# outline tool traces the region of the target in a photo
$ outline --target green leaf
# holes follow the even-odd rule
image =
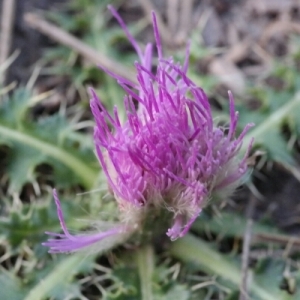
[[[116,290],[108,293],[107,298],[109,300],[114,300],[112,299],[121,300],[141,300],[141,294],[139,288],[138,289],[139,284],[139,280],[137,272],[135,267],[128,264],[125,265],[121,264],[122,265],[114,266],[113,275],[118,283]]]
[[[24,294],[27,292],[25,288],[23,288],[20,279],[19,279],[15,276],[1,267],[0,270],[0,277],[1,295],[1,299],[18,300],[23,300],[24,298]]]
[[[170,254],[187,263],[192,263],[194,267],[211,274],[220,276],[224,279],[238,287],[240,286],[242,275],[239,267],[225,255],[218,252],[206,242],[195,237],[189,234],[173,243],[170,248]],[[271,291],[260,285],[257,280],[252,280],[250,290],[259,297],[258,300],[285,300],[285,298],[278,296],[278,290],[273,290]]]
[[[168,300],[172,300],[176,299],[181,300],[186,300],[190,299],[190,292],[185,285],[177,284],[178,285],[174,285],[162,298],[159,299],[164,300],[162,299]]]
[[[265,111],[258,111],[252,114],[261,115],[255,119],[263,121],[257,123],[254,129],[248,133],[243,142],[242,151],[246,151],[247,148],[252,137],[254,138],[254,144],[266,150],[268,158],[284,164],[293,168],[295,161],[292,156],[291,150],[289,149],[287,141],[286,142],[282,133],[284,124],[287,119],[289,123],[293,123],[298,128],[299,121],[296,121],[300,113],[300,93],[297,93],[293,98],[291,94],[289,99],[286,93],[284,94],[280,94],[278,95],[272,93],[273,97],[269,102]],[[247,111],[237,108],[237,110],[240,110],[240,118],[243,124],[245,122]],[[246,119],[249,120],[249,115]]]
[[[300,299],[300,291],[299,289],[300,285],[300,280],[293,276],[291,272],[286,273],[290,275],[285,277],[285,271],[287,267],[287,262],[282,259],[268,258],[260,261],[255,269],[255,277],[256,281],[260,283],[260,286],[269,291],[278,295],[276,299],[282,299],[287,300]],[[290,282],[294,282],[290,286],[289,285]],[[285,290],[282,289],[285,288]]]
[[[236,213],[227,212],[222,210],[222,213],[217,215],[210,216],[205,212],[199,216],[193,225],[192,229],[198,233],[202,233],[208,230],[214,233],[219,234],[225,237],[243,237],[245,232],[246,228],[247,221],[245,217],[241,216]],[[277,234],[280,233],[274,226],[258,223],[260,222],[254,222],[252,229],[252,234],[266,233],[270,234],[271,233]]]
[[[0,235],[4,237],[13,247],[20,245],[22,241],[27,240],[30,244],[32,243],[38,245],[44,250],[43,252],[45,255],[47,248],[40,246],[39,244],[47,239],[44,231],[58,232],[61,230],[54,201],[41,201],[37,203],[34,202],[30,204],[23,204],[22,209],[15,211],[11,211],[7,207],[7,217],[0,217]],[[89,223],[82,220],[86,219],[93,220],[98,213],[99,208],[95,210],[95,208],[91,209],[89,206],[92,201],[89,197],[85,199],[74,199],[71,201],[65,201],[62,199],[61,204],[64,215],[64,218],[69,228],[76,230],[90,225]]]
[[[35,171],[37,165],[44,163],[50,165],[54,171],[54,180],[57,185],[63,185],[76,183],[80,183],[87,188],[91,188],[94,184],[98,174],[96,160],[90,146],[93,143],[80,143],[78,138],[75,143],[71,138],[72,128],[64,116],[60,114],[42,118],[36,121],[30,116],[30,107],[31,95],[26,89],[19,89],[14,92],[11,98],[2,100],[0,105],[0,144],[8,146],[10,150],[4,162],[4,171],[8,174],[10,181],[10,189],[14,191],[19,191],[25,183],[32,181],[37,175]]]
[[[82,270],[86,270],[87,266],[91,266],[91,261],[95,258],[91,256],[87,257],[83,254],[75,254],[71,256],[67,257],[62,260],[57,261],[52,263],[51,270],[46,275],[40,278],[27,294],[23,300],[42,300],[50,296],[56,297],[56,299],[65,299],[66,296],[70,297],[74,297],[78,296],[79,291],[77,287],[72,284],[73,279],[75,274],[77,274]]]

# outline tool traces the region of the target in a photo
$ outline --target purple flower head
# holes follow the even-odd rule
[[[116,17],[139,56],[140,62],[135,63],[138,83],[133,83],[106,70],[122,86],[126,93],[124,104],[127,118],[125,122],[121,123],[116,106],[112,115],[110,115],[92,90],[91,108],[95,119],[94,139],[97,156],[107,178],[110,190],[114,194],[120,209],[120,224],[105,232],[90,235],[74,236],[69,234],[64,223],[59,202],[55,193],[56,204],[58,208],[58,214],[64,234],[47,233],[59,237],[44,244],[50,247],[52,252],[64,252],[75,251],[111,236],[130,234],[141,226],[146,212],[151,208],[168,210],[173,216],[173,224],[167,231],[167,235],[173,240],[185,235],[209,199],[217,193],[225,197],[234,190],[247,170],[247,159],[251,144],[243,158],[237,157],[244,137],[252,124],[248,124],[239,136],[235,137],[238,118],[238,114],[234,109],[233,95],[229,92],[230,114],[229,128],[214,125],[209,101],[202,89],[194,84],[187,76],[189,53],[188,48],[183,66],[169,58],[163,58],[162,49],[155,16],[153,12],[153,24],[158,56],[158,62],[155,73],[152,72],[152,44],[147,44],[143,53],[140,48],[115,10],[110,6],[111,13]]]

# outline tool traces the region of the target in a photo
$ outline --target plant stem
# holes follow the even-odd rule
[[[153,248],[150,244],[142,246],[137,252],[136,259],[136,260],[138,268],[141,286],[141,288],[142,300],[153,300],[152,289],[152,280],[154,265],[154,255]]]
[[[198,265],[203,270],[209,273],[221,276],[222,277],[233,283],[238,287],[239,287],[242,276],[241,272],[238,267],[235,266],[234,263],[229,260],[223,255],[212,248],[208,243],[193,236],[189,234],[184,237],[175,241],[172,245],[170,249],[171,254],[181,260],[188,262],[192,262],[196,266]],[[281,300],[281,297],[278,295],[274,295],[269,292],[261,287],[257,283],[253,282],[250,288],[261,300],[275,300],[273,299]]]
[[[84,163],[76,157],[70,153],[54,145],[38,139],[24,132],[20,132],[0,125],[0,134],[5,136],[12,140],[19,142],[41,151],[47,155],[54,158],[62,163],[71,169],[81,179],[84,186],[88,189],[92,188],[97,177],[97,172],[93,169],[89,167]]]

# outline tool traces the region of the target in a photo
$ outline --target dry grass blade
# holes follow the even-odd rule
[[[0,51],[0,65],[1,65],[7,60],[11,46],[12,40],[12,36],[13,36],[12,32],[14,20],[15,2],[15,0],[4,0],[3,3],[1,20],[2,18],[1,26],[1,30]],[[0,83],[1,83],[5,82],[6,72],[1,73]]]
[[[253,236],[254,243],[255,242],[260,242],[273,243],[277,244],[288,245],[289,244],[298,249],[300,249],[300,240],[299,238],[295,236],[291,236],[282,234],[269,234],[261,233]]]
[[[151,1],[152,0],[140,0],[141,7],[142,7],[145,13],[145,14],[149,19],[150,23],[152,23],[151,14],[152,11],[155,11],[156,15],[156,17],[160,33],[162,40],[168,44],[168,45],[172,45],[174,43],[173,42],[168,29],[165,25],[161,16],[160,12],[156,9],[155,8]]]
[[[177,28],[178,22],[178,13],[179,1],[177,0],[168,0],[167,3],[167,11],[168,29],[171,34],[175,34]]]
[[[175,38],[177,44],[180,45],[186,42],[187,37],[189,32],[191,28],[191,24],[193,13],[193,6],[194,0],[189,0],[185,1],[181,1],[180,14],[179,19],[180,17],[180,29],[176,37]]]
[[[37,15],[32,13],[27,13],[24,18],[27,24],[32,27],[50,37],[60,43],[71,48],[90,61],[96,65],[100,65],[105,68],[112,72],[125,78],[135,83],[136,79],[135,75],[133,71],[116,62],[110,58],[90,47],[72,35],[60,28],[46,21]]]
[[[247,222],[246,229],[244,235],[243,247],[242,258],[242,278],[240,288],[240,295],[239,300],[247,300],[249,299],[248,292],[248,269],[250,252],[251,240],[251,236],[253,221],[252,219],[257,199],[253,194],[250,199],[250,201],[247,208]]]

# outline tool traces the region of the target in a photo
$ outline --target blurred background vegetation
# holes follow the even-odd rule
[[[3,0],[1,8],[0,71],[0,299],[22,300],[65,299],[176,299],[180,300],[197,299],[254,299],[263,300],[300,299],[299,239],[300,225],[299,182],[300,86],[300,2],[290,0],[191,0],[183,1],[119,0],[9,1]],[[256,124],[246,137],[245,147],[253,135],[255,141],[251,161],[252,171],[231,199],[222,199],[206,208],[185,238],[171,243],[166,236],[152,245],[138,247],[129,242],[107,253],[50,255],[41,243],[46,240],[45,231],[60,231],[52,195],[53,187],[59,190],[66,222],[73,232],[87,228],[91,221],[115,219],[117,213],[115,200],[105,197],[106,182],[95,157],[92,138],[93,120],[89,107],[88,87],[94,87],[108,110],[117,105],[122,117],[125,113],[122,104],[124,93],[112,78],[96,66],[103,65],[112,71],[123,72],[131,79],[134,73],[133,64],[137,57],[122,31],[107,9],[107,4],[113,4],[141,45],[154,40],[150,17],[151,9],[157,12],[165,54],[183,62],[186,42],[191,41],[191,52],[189,76],[208,93],[217,122],[226,124],[228,117],[227,89],[235,94],[236,108],[240,114],[240,128],[250,121]]]

